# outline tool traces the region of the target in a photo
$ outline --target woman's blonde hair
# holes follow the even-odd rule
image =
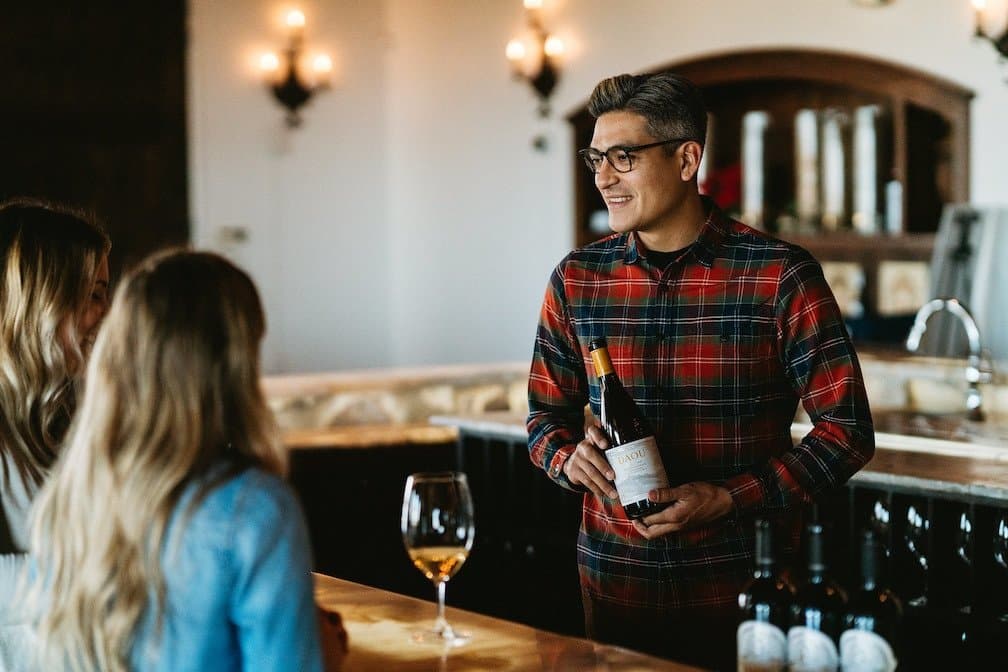
[[[45,609],[40,625],[40,639],[59,663],[75,670],[125,671],[135,633],[147,608],[159,618],[165,599],[161,561],[168,523],[185,487],[197,478],[201,488],[188,512],[215,486],[251,465],[283,475],[287,460],[259,386],[258,346],[264,331],[264,316],[254,284],[246,274],[221,257],[207,253],[177,251],[153,257],[127,277],[117,291],[88,366],[83,399],[70,430],[66,448],[38,499],[31,542],[46,581]]]
[[[0,390],[0,448],[7,459],[2,461],[2,486],[8,486],[10,464],[27,485],[37,487],[55,459],[73,410],[75,394],[72,379],[82,370],[84,359],[74,324],[88,306],[100,263],[110,248],[110,240],[93,218],[68,208],[31,199],[21,198],[0,202]]]

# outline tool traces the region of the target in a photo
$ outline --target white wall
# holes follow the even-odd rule
[[[710,53],[755,47],[805,47],[848,51],[920,68],[973,89],[972,194],[977,203],[1008,203],[1008,184],[1003,165],[1008,147],[1008,67],[1000,66],[993,49],[972,39],[972,14],[968,0],[899,0],[888,8],[864,9],[847,0],[710,0],[702,4],[654,0],[553,0],[546,22],[569,43],[570,53],[554,98],[554,117],[538,120],[530,88],[511,81],[502,45],[522,27],[521,0],[401,0],[305,3],[309,17],[325,23],[308,31],[329,41],[343,64],[343,82],[308,109],[306,127],[289,135],[289,150],[281,156],[273,148],[278,109],[236,64],[240,52],[264,37],[273,6],[268,2],[191,0],[193,212],[197,242],[212,243],[215,226],[240,221],[254,230],[250,243],[234,251],[263,284],[274,330],[267,345],[267,365],[273,370],[302,370],[391,365],[527,359],[547,274],[572,243],[571,135],[564,114],[582,105],[600,77],[638,71]],[[551,140],[548,153],[534,152],[529,142],[539,132]],[[354,157],[367,163],[353,171],[341,157]],[[342,256],[336,252],[350,240],[353,252]]]
[[[334,88],[314,98],[303,112],[303,126],[291,132],[285,128],[282,111],[256,76],[257,55],[283,47],[282,19],[287,4],[266,0],[190,0],[189,106],[191,199],[194,244],[228,253],[252,273],[262,293],[269,324],[263,355],[265,371],[323,370],[386,365],[390,360],[389,306],[390,276],[388,196],[384,178],[387,135],[385,120],[384,5],[380,2],[298,1],[307,17],[306,45],[330,52],[335,61]],[[221,226],[241,226],[249,232],[246,244],[230,244],[220,239]]]

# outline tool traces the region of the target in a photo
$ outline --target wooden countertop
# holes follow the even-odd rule
[[[288,430],[283,433],[283,440],[286,446],[292,450],[343,448],[371,448],[383,446],[448,443],[457,440],[458,431],[454,426],[435,426],[428,423],[399,424],[354,425],[342,427],[299,429]]]
[[[852,478],[853,482],[893,486],[1002,503],[1008,500],[1008,442],[1000,442],[992,431],[982,437],[973,436],[970,441],[876,431],[876,454],[869,464]],[[524,417],[509,413],[486,413],[472,416],[435,416],[430,419],[433,424],[458,427],[460,431],[502,439],[525,440],[527,436]],[[796,423],[792,427],[792,437],[799,440],[811,429],[811,425]],[[907,432],[914,430],[912,419],[908,416]],[[885,428],[890,429],[897,426],[890,420]]]
[[[471,633],[472,639],[462,646],[451,648],[415,643],[411,638],[411,632],[432,624],[436,610],[434,603],[323,575],[315,574],[315,600],[322,608],[339,612],[349,637],[349,652],[341,668],[346,672],[484,672],[488,670],[511,672],[530,670],[576,670],[580,672],[684,672],[698,669],[613,646],[599,644],[588,640],[560,635],[456,608],[448,607],[445,616],[454,627]]]

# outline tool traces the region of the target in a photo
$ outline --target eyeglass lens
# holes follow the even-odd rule
[[[603,160],[606,159],[615,170],[619,172],[629,172],[632,168],[632,163],[630,154],[622,148],[614,147],[604,153],[593,148],[582,150],[581,155],[584,160],[586,165],[591,172],[596,173],[601,169]]]

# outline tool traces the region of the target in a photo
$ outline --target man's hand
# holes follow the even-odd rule
[[[640,520],[633,520],[633,525],[641,535],[648,539],[653,539],[675,532],[699,527],[723,517],[730,513],[735,506],[728,490],[705,482],[694,482],[671,488],[661,488],[649,492],[649,500],[661,503],[672,502],[665,509]]]
[[[599,425],[589,421],[585,429],[585,438],[577,444],[575,451],[564,463],[563,472],[570,483],[584,486],[598,497],[616,498],[617,493],[612,480],[616,476],[602,452],[609,447],[609,441]]]

